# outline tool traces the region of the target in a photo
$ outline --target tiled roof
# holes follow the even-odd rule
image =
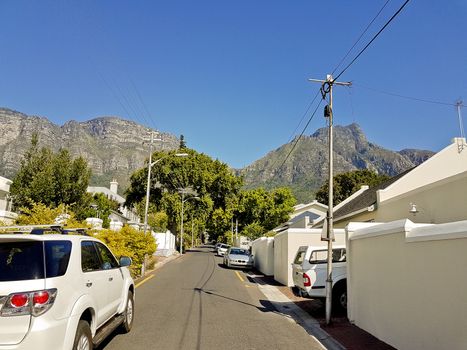
[[[411,168],[375,186],[370,188],[365,191],[360,195],[334,212],[334,221],[338,221],[340,217],[341,218],[347,215],[369,207],[375,204],[377,200],[376,193],[379,190],[386,188],[395,182],[414,168]]]

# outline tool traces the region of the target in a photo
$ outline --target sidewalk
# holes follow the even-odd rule
[[[277,310],[288,314],[292,313],[292,317],[306,329],[311,334],[321,342],[327,349],[370,350],[395,350],[394,348],[376,338],[367,332],[350,323],[345,314],[341,314],[333,315],[331,325],[325,325],[325,305],[319,300],[305,298],[295,295],[290,287],[284,286],[275,281],[272,277],[260,276],[263,274],[259,274],[249,279],[258,285],[268,298],[267,290],[275,289],[281,293],[285,298],[274,296],[276,302],[270,300]],[[304,313],[291,310],[290,304],[283,301],[291,302],[300,308]]]

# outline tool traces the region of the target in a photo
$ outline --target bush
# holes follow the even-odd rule
[[[131,274],[135,277],[140,275],[145,255],[152,256],[156,249],[156,243],[154,238],[151,233],[145,233],[125,225],[120,231],[104,230],[98,232],[95,237],[107,244],[112,251],[117,257],[126,256],[132,258],[132,264],[130,267]]]

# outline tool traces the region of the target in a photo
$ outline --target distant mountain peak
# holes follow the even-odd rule
[[[299,201],[306,202],[314,198],[314,193],[327,179],[328,146],[327,142],[328,136],[328,128],[320,128],[310,135],[301,138],[293,152],[289,155],[290,150],[297,139],[283,145],[238,172],[244,176],[246,187],[251,188],[263,186],[267,188],[273,188],[279,186],[290,186]],[[430,151],[420,150],[405,150],[398,152],[388,150],[368,141],[366,135],[356,122],[346,126],[334,125],[334,174],[360,169],[367,169],[392,176],[400,173],[419,164],[435,153]],[[284,163],[284,161],[289,154],[288,160]]]

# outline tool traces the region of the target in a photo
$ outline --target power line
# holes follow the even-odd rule
[[[323,100],[321,99],[317,106],[316,107],[313,113],[306,124],[299,136],[294,143],[291,149],[279,168],[280,170],[284,165],[295,148],[297,144],[303,135],[309,124],[315,115]]]
[[[386,7],[390,0],[387,0],[381,8],[366,27],[351,47],[337,65],[332,72],[332,75],[338,69],[352,51],[358,43],[374,22],[379,16],[384,9]],[[289,143],[292,140],[293,136],[299,127],[315,101],[319,94],[319,90],[318,90],[312,101],[309,104],[305,112],[294,130],[288,140]],[[299,141],[302,136],[306,128],[306,126],[298,138]],[[306,125],[308,126],[310,122],[314,115],[314,113],[308,121]],[[281,166],[282,167],[290,155],[290,152]],[[294,149],[297,143],[296,141],[292,150]]]
[[[400,13],[410,0],[406,0],[404,3],[394,14],[385,24],[373,37],[368,43],[342,71],[333,79],[336,80],[360,57],[373,42],[384,30],[397,16]]]
[[[381,90],[369,87],[364,86],[360,84],[353,84],[354,86],[363,88],[372,91],[383,94],[388,95],[395,97],[402,98],[419,102],[434,104],[443,105],[454,106],[458,106],[458,103],[452,103],[434,100],[422,98],[413,97],[391,92]],[[465,107],[465,105],[461,104],[460,107]]]
[[[292,139],[295,133],[301,124],[303,120],[309,111],[311,107],[315,101],[316,99],[319,95],[319,90],[318,90],[312,101],[309,104],[307,108],[299,122],[294,130],[291,134],[288,140],[289,143]]]
[[[366,27],[364,30],[352,46],[341,60],[339,63],[332,72],[331,74],[332,76],[335,72],[341,65],[361,39],[366,32],[367,32],[370,27],[379,16],[384,9],[386,7],[390,0],[387,0],[380,10],[378,12]]]

